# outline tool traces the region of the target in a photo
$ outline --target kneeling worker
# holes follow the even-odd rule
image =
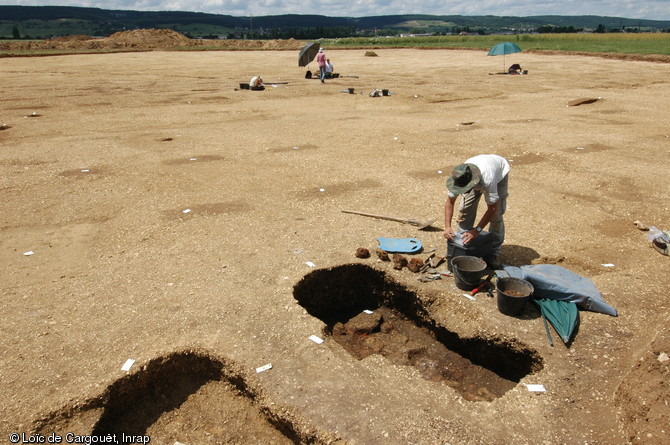
[[[251,89],[264,89],[264,85],[263,80],[261,76],[256,76],[252,77],[249,84]]]
[[[505,234],[503,215],[506,209],[506,201],[508,194],[508,177],[510,166],[506,159],[500,156],[492,154],[486,154],[473,157],[456,166],[446,183],[448,191],[448,198],[445,203],[445,231],[444,236],[449,240],[454,240],[454,232],[451,226],[455,202],[458,195],[463,195],[459,207],[459,213],[457,219],[459,233],[463,231],[462,238],[464,245],[475,239],[486,226],[490,224],[489,231],[494,235],[493,258],[489,263],[489,267],[496,269],[501,267],[499,257]],[[478,203],[483,193],[487,209],[475,225]]]

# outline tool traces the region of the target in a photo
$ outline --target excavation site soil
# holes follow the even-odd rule
[[[482,50],[324,49],[338,76],[321,82],[305,71],[319,72],[315,62],[298,67],[301,41],[195,42],[173,32],[141,30],[96,40],[81,36],[42,42],[0,43],[0,51],[91,50],[91,54],[2,58],[0,93],[0,282],[2,287],[0,365],[0,443],[59,443],[256,444],[661,444],[670,442],[670,340],[669,259],[651,246],[646,226],[670,231],[670,121],[670,64],[658,57],[622,58],[528,51],[495,57]],[[510,266],[555,264],[593,282],[603,300],[618,311],[616,316],[581,309],[574,337],[565,345],[532,301],[516,316],[499,311],[497,290],[472,293],[460,288],[448,266],[444,224],[445,181],[455,165],[483,152],[505,156],[511,167],[501,262]],[[379,239],[418,242],[421,248],[386,258]],[[266,87],[257,91],[243,88],[251,77],[261,75]],[[517,62],[528,74],[499,74]],[[179,46],[202,46],[203,51],[177,51]]]

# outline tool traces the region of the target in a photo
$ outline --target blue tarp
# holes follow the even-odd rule
[[[607,314],[613,316],[618,316],[616,309],[606,303],[592,281],[558,265],[548,264],[540,264],[538,265],[525,265],[520,267],[504,266],[503,271],[498,271],[498,276],[510,276],[523,279],[531,283],[534,288],[533,298],[542,298],[574,302],[580,309]]]

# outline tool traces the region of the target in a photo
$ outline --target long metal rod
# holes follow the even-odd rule
[[[388,216],[369,213],[350,210],[342,210],[342,212],[347,213],[354,214],[371,217],[375,218],[395,221],[399,222],[412,224],[417,222],[417,221],[406,219]]]

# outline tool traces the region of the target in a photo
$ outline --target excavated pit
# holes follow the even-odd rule
[[[416,294],[387,277],[385,273],[365,265],[351,264],[328,269],[315,270],[294,286],[294,297],[306,311],[326,324],[326,334],[359,360],[373,354],[380,354],[394,364],[414,366],[425,379],[445,384],[457,390],[466,401],[492,401],[517,385],[521,379],[542,369],[544,363],[538,353],[515,340],[500,338],[463,338],[432,319],[426,306]]]
[[[185,351],[154,359],[140,369],[115,381],[99,396],[67,406],[36,421],[32,429],[36,436],[48,437],[54,434],[71,443],[77,439],[114,437],[117,444],[146,442],[168,444],[225,443],[267,443],[280,444],[308,443],[321,444],[331,440],[327,435],[308,427],[296,416],[274,404],[267,404],[260,391],[249,386],[240,372],[230,364],[200,352]]]

